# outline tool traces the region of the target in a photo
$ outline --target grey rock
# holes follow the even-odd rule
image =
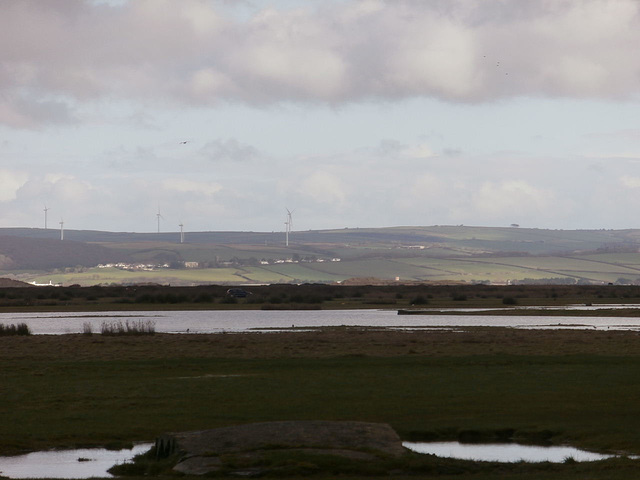
[[[398,457],[406,453],[399,436],[388,424],[357,422],[310,421],[282,421],[250,424],[207,430],[166,434],[158,438],[164,447],[170,445],[174,453],[180,453],[180,460],[173,469],[184,474],[202,475],[218,471],[222,466],[221,456],[230,455],[258,462],[271,452],[285,450],[294,453],[302,452],[314,455],[328,455],[339,456],[354,461],[373,461],[381,457]],[[242,474],[243,469],[238,469],[238,474]]]

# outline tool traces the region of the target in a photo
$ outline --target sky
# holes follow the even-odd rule
[[[464,225],[567,229],[640,229],[640,54],[640,1],[631,0],[1,0],[0,5],[0,227],[40,227],[74,229],[145,232],[160,230],[211,231],[284,231],[287,209],[292,210],[292,230],[397,226]]]

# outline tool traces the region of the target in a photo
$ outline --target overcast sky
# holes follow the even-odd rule
[[[466,225],[553,228],[640,228],[640,1],[631,0],[1,0],[0,5],[0,226],[44,227],[46,205],[49,228],[82,229],[154,232],[159,208],[162,231],[187,231],[220,230],[283,231],[287,208],[293,211],[293,230],[411,225]]]

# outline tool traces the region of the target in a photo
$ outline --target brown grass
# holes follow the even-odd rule
[[[553,330],[523,330],[494,327],[472,327],[454,330],[447,329],[402,331],[383,329],[338,327],[296,332],[264,333],[238,333],[183,335],[157,333],[153,336],[110,337],[94,335],[90,336],[79,334],[54,336],[0,337],[0,359],[69,360],[121,360],[187,358],[314,358],[348,356],[394,357],[407,355],[450,356],[498,354],[519,355],[591,355],[630,356],[640,355],[640,333],[625,331]]]

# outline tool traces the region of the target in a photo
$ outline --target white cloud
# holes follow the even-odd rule
[[[52,190],[53,198],[65,203],[75,203],[82,204],[93,199],[91,195],[92,186],[87,181],[75,178],[62,178],[54,183]]]
[[[163,188],[169,191],[178,192],[183,194],[187,193],[190,194],[194,194],[207,197],[214,195],[222,190],[222,186],[216,183],[204,182],[182,179],[174,179],[170,178],[163,180],[162,184]]]
[[[480,186],[473,196],[473,209],[478,217],[501,219],[499,218],[539,215],[554,215],[552,208],[557,207],[553,192],[547,189],[535,187],[522,180],[508,180],[497,183],[486,182]]]
[[[402,153],[408,158],[417,159],[423,159],[432,157],[436,156],[436,155],[427,144],[419,144],[417,145],[411,146],[404,149]]]
[[[18,191],[27,181],[28,175],[24,172],[0,169],[0,202],[10,201],[16,199]]]
[[[335,204],[340,205],[344,203],[347,197],[346,188],[343,181],[334,174],[326,171],[316,171],[302,180],[298,189],[299,194],[308,197],[321,204]]]
[[[625,187],[631,189],[635,189],[640,188],[640,177],[628,176],[622,176],[620,179],[620,184]]]

